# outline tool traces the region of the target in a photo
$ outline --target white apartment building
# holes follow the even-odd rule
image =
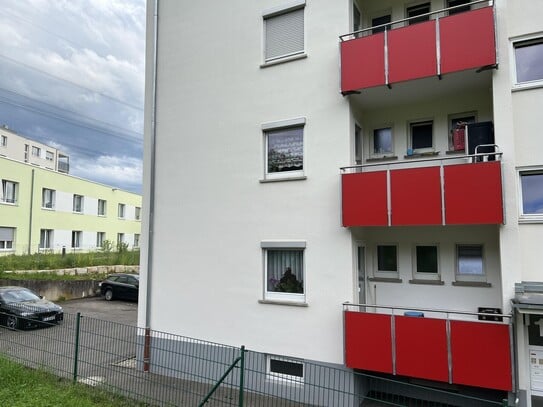
[[[148,2],[148,14],[143,241],[138,326],[256,350],[296,366],[312,360],[352,372],[363,371],[470,395],[482,390],[493,400],[509,399],[509,405],[538,406],[543,404],[543,360],[541,244],[543,237],[543,144],[538,121],[543,103],[543,2],[531,0],[464,1],[460,0],[403,1],[395,0],[265,0],[210,3],[166,0]],[[187,310],[171,318],[170,309]]]

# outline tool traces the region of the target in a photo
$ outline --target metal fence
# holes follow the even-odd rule
[[[0,354],[33,368],[39,368],[69,380],[103,388],[153,406],[253,406],[257,407],[280,406],[350,406],[375,407],[398,406],[457,406],[461,407],[476,406],[485,407],[506,405],[500,400],[503,395],[478,393],[465,395],[349,370],[340,366],[302,361],[303,373],[300,377],[270,373],[270,355],[239,348],[93,318],[78,314],[65,314],[63,323],[58,324],[44,323],[44,327],[26,330],[11,330],[7,328],[5,315],[0,314]]]

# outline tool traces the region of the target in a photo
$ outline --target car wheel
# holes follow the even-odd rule
[[[6,326],[11,330],[15,330],[18,326],[18,319],[16,316],[10,315],[7,317]]]
[[[113,291],[111,289],[107,289],[107,291],[105,293],[105,300],[110,301],[113,299]]]

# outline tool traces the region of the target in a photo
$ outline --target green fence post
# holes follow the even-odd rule
[[[245,359],[245,346],[241,346],[240,365],[239,394],[239,407],[243,407],[244,403],[244,381]]]
[[[73,376],[73,383],[75,384],[77,380],[78,371],[78,367],[79,345],[80,323],[81,313],[77,312],[76,318],[75,339],[74,359]]]

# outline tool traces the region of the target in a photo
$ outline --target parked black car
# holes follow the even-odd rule
[[[138,300],[139,284],[139,275],[137,274],[115,273],[108,276],[107,279],[103,281],[99,284],[101,293],[108,302],[114,299],[121,299],[137,301]]]
[[[54,303],[43,298],[27,288],[15,286],[5,286],[0,288],[0,322],[10,329],[23,329],[48,325],[62,321],[64,316],[62,307]]]

